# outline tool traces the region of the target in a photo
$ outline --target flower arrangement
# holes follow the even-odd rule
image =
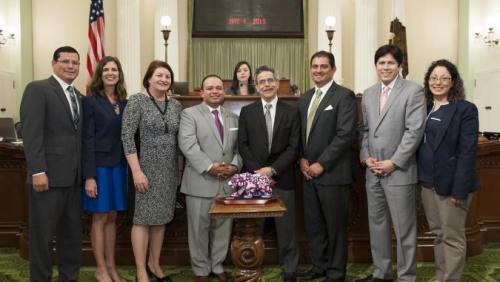
[[[231,197],[238,198],[250,199],[255,198],[271,198],[272,194],[272,190],[270,182],[268,177],[258,174],[244,173],[236,174],[227,183],[236,191],[231,194]]]

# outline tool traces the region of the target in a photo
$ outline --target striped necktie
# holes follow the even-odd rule
[[[268,149],[270,152],[271,148],[273,135],[273,128],[272,119],[270,111],[272,104],[269,103],[265,105],[265,118],[267,131],[268,139]]]
[[[69,86],[68,85],[67,90],[69,93],[71,103],[70,103],[73,119],[73,123],[75,128],[79,127],[78,126],[79,120],[78,105],[76,95],[74,91],[74,87],[73,86]]]

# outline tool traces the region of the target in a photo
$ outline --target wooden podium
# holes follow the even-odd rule
[[[261,267],[264,259],[265,249],[260,228],[257,223],[259,219],[270,217],[282,217],[286,209],[283,202],[278,198],[275,195],[270,201],[264,204],[235,204],[225,203],[222,198],[214,200],[209,211],[212,217],[236,219],[230,246],[230,251],[232,260],[235,266],[235,281],[261,281],[262,272]]]

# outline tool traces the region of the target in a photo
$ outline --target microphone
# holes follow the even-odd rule
[[[243,87],[245,85],[250,86],[254,86],[256,85],[251,82],[245,83],[244,83],[240,81],[239,83],[239,87]]]

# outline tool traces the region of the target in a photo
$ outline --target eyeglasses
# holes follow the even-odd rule
[[[265,83],[271,84],[276,81],[274,78],[269,78],[267,79],[262,79],[257,81],[258,84],[263,84],[261,85],[267,84]]]
[[[56,62],[60,63],[64,65],[68,65],[73,64],[71,65],[79,66],[80,64],[80,62],[79,61],[63,60],[59,60]]]
[[[441,83],[452,81],[450,80],[453,78],[449,77],[430,77],[429,80],[430,82],[435,83],[439,81]]]

